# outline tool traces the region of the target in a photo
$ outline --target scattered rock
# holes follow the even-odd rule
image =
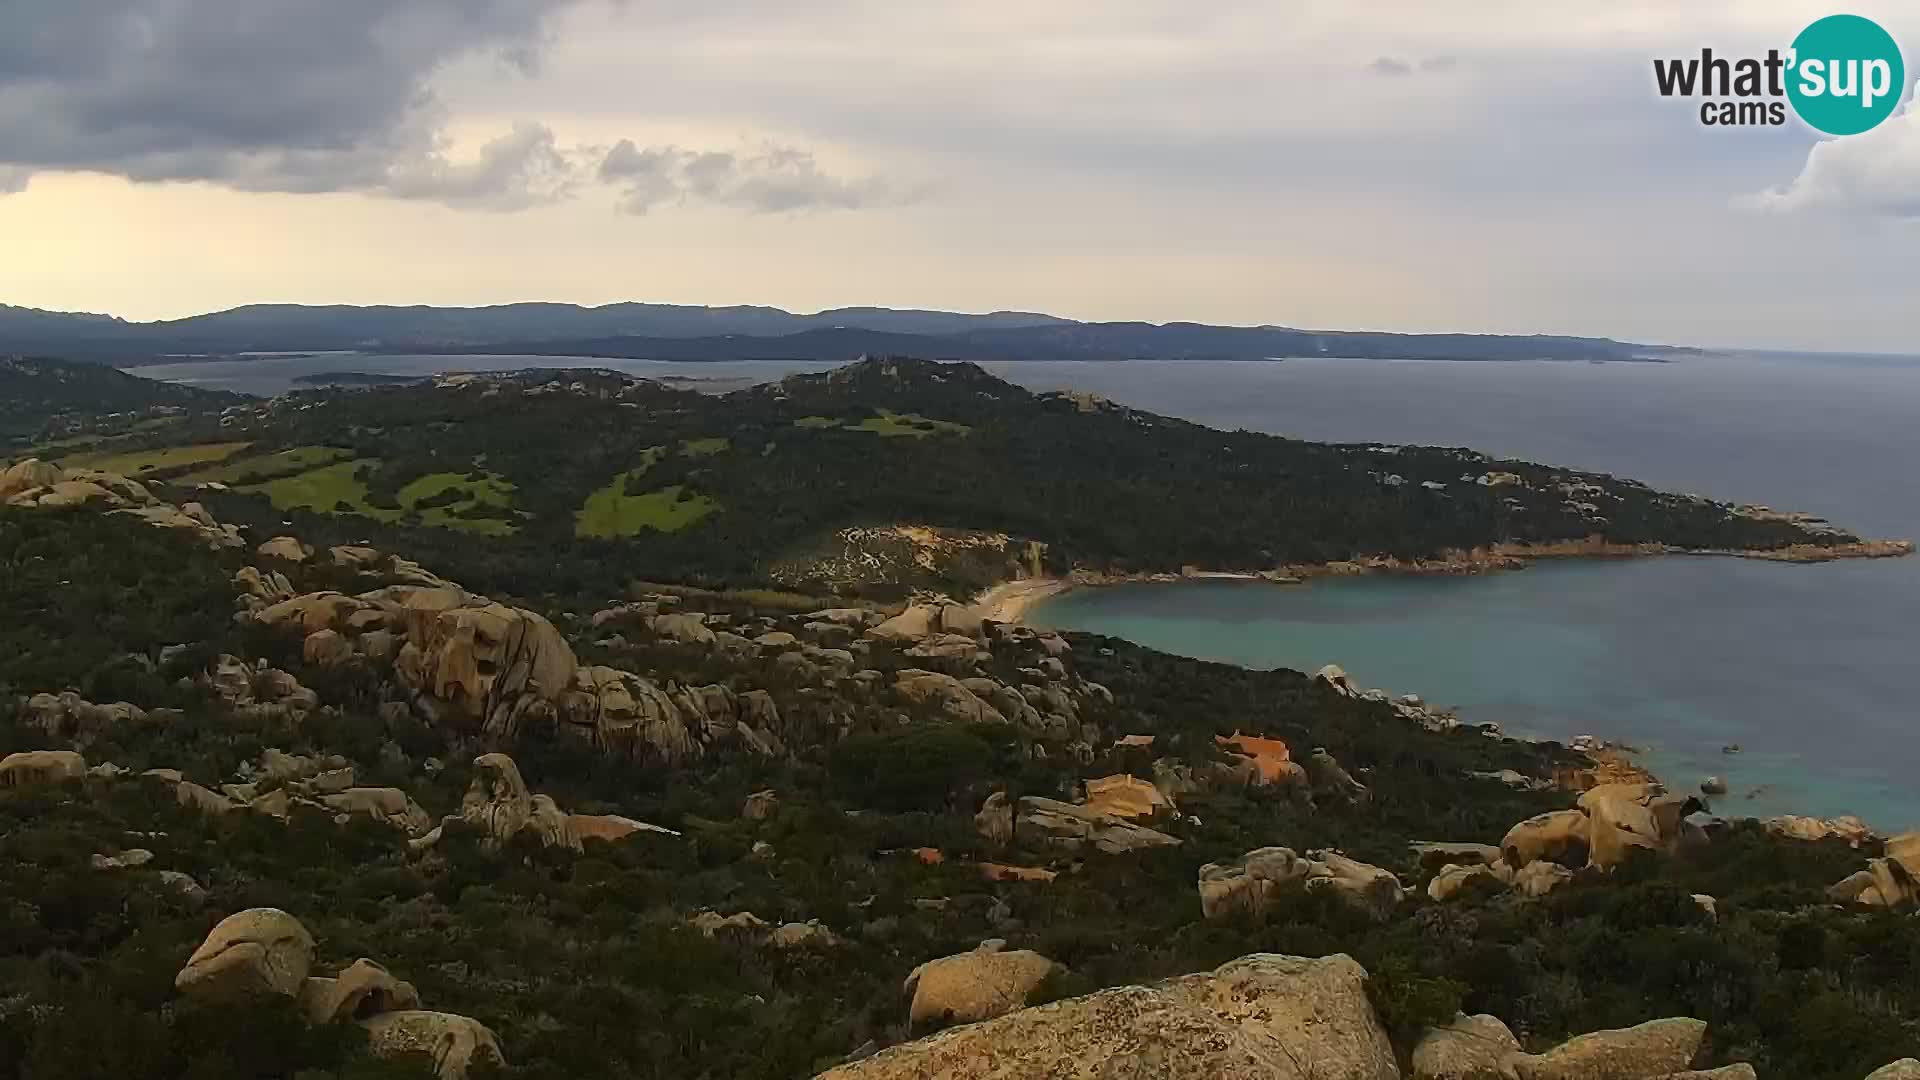
[[[257,555],[263,558],[275,558],[294,563],[304,563],[313,556],[313,549],[292,536],[280,536],[260,544],[256,549]]]
[[[688,924],[709,938],[730,935],[757,936],[769,930],[769,923],[747,910],[723,917],[708,909],[698,913],[689,920]]]
[[[12,788],[56,784],[83,778],[87,772],[87,765],[82,755],[73,751],[42,750],[17,752],[0,759],[0,788]]]
[[[846,943],[829,928],[815,920],[810,920],[804,923],[796,922],[787,923],[775,929],[768,934],[766,942],[769,946],[780,949],[821,948],[837,947]]]
[[[420,999],[412,984],[395,978],[383,966],[362,957],[333,978],[307,978],[300,993],[301,1004],[310,1024],[322,1025],[367,1018],[390,1012],[419,1009]]]
[[[1520,1043],[1503,1022],[1490,1015],[1463,1015],[1443,1027],[1428,1029],[1416,1044],[1411,1057],[1412,1080],[1513,1080],[1514,1072],[1509,1059],[1521,1051]]]
[[[778,808],[778,795],[774,790],[769,789],[752,793],[745,802],[742,811],[742,817],[748,820],[759,821],[766,820],[774,815]]]
[[[988,796],[975,816],[976,829],[983,838],[996,845],[1003,846],[1010,844],[1014,836],[1014,820],[1011,802],[1004,791],[996,791]]]
[[[1096,812],[1126,819],[1149,818],[1172,809],[1171,801],[1153,785],[1124,773],[1085,781],[1086,798],[1083,805]]]
[[[303,925],[287,912],[273,908],[255,908],[236,913],[217,924],[176,977],[175,986],[181,993],[210,999],[229,1000],[279,995],[292,998],[300,994],[312,963],[315,941]]]
[[[1181,841],[1175,837],[1084,807],[1035,796],[1020,797],[1013,831],[1017,840],[1074,851],[1090,846],[1101,853],[1116,854],[1150,847],[1179,845]]]
[[[1688,1070],[1702,1046],[1707,1024],[1689,1017],[1650,1021],[1630,1028],[1600,1031],[1578,1036],[1540,1055],[1516,1054],[1512,1059],[1517,1080],[1642,1080]]]
[[[423,1059],[431,1062],[439,1080],[463,1080],[473,1063],[484,1061],[504,1066],[505,1061],[494,1033],[476,1020],[460,1015],[420,1010],[409,1010],[382,1014],[362,1024],[368,1034],[368,1049],[375,1057],[384,1060],[406,1060]]]
[[[930,961],[915,968],[905,981],[904,990],[912,999],[910,1021],[913,1025],[967,1023],[990,1019],[1024,1007],[1028,996],[1051,976],[1064,968],[1032,950],[1005,951],[1003,940],[990,939],[972,951]]]
[[[154,857],[152,851],[136,848],[126,850],[115,856],[109,856],[102,854],[94,854],[91,858],[92,869],[105,871],[136,868],[149,863]]]
[[[1728,793],[1729,786],[1726,780],[1719,776],[1709,776],[1702,779],[1699,786],[1702,793],[1711,796],[1724,795]]]
[[[1446,864],[1429,882],[1427,891],[1430,898],[1438,902],[1448,901],[1458,895],[1477,897],[1505,890],[1511,881],[1502,878],[1491,864],[1475,863],[1470,865]]]

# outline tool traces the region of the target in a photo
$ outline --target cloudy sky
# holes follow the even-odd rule
[[[156,319],[253,302],[478,304],[526,300],[766,303],[803,311],[846,304],[1040,310],[1089,319],[1191,320],[1312,327],[1598,334],[1646,341],[1920,352],[1920,110],[1904,110],[1869,135],[1824,142],[1793,120],[1785,128],[1704,129],[1693,105],[1655,96],[1653,57],[1765,53],[1835,7],[1796,0],[1453,0],[1040,0],[938,0],[0,0],[0,302]],[[1920,66],[1920,9],[1908,0],[1856,0],[1848,9],[1880,20]]]

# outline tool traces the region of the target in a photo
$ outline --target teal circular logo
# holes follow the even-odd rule
[[[1856,15],[1843,14],[1824,17],[1805,28],[1793,41],[1786,92],[1795,110],[1804,122],[1823,133],[1841,136],[1857,134],[1870,130],[1892,113],[1903,95],[1905,75],[1902,53],[1891,35],[1874,21]]]

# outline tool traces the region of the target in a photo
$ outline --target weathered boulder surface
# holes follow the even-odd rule
[[[1521,1051],[1521,1044],[1504,1023],[1491,1015],[1463,1015],[1445,1026],[1427,1030],[1417,1043],[1411,1056],[1412,1080],[1514,1080],[1515,1072],[1510,1059]]]
[[[1174,846],[1182,842],[1177,838],[1089,808],[1036,796],[1025,796],[1018,800],[1019,811],[1014,824],[1014,834],[1021,842],[1075,851],[1089,846],[1108,855],[1159,846]]]
[[[1152,784],[1124,773],[1085,781],[1085,806],[1097,812],[1127,819],[1150,818],[1155,815],[1172,809],[1172,802]]]
[[[262,543],[256,549],[256,554],[263,558],[276,558],[295,563],[304,563],[313,556],[313,549],[293,536],[280,536]]]
[[[1198,872],[1198,889],[1204,918],[1211,920],[1223,919],[1238,913],[1256,916],[1264,914],[1285,885],[1304,880],[1309,872],[1306,863],[1292,849],[1284,847],[1266,847],[1249,852],[1231,864],[1204,864]]]
[[[362,1020],[384,1013],[419,1008],[419,995],[412,984],[396,978],[380,965],[362,957],[333,978],[308,977],[303,985],[300,996],[302,1008],[311,1024],[322,1025],[351,1020]]]
[[[1355,908],[1375,918],[1387,917],[1405,894],[1393,873],[1330,850],[1309,851],[1303,858],[1287,847],[1258,848],[1230,864],[1205,864],[1199,871],[1198,889],[1204,917],[1215,920],[1237,913],[1263,916],[1287,885],[1298,882],[1308,891],[1331,890]]]
[[[747,820],[760,821],[772,818],[780,806],[777,792],[771,789],[767,789],[751,793],[743,805],[742,817]]]
[[[303,925],[289,913],[275,908],[253,908],[235,914],[218,923],[176,976],[175,987],[182,993],[202,998],[228,1000],[276,995],[295,998],[301,994],[311,965],[316,942]]]
[[[423,1010],[407,1010],[382,1014],[364,1022],[370,1053],[383,1060],[422,1060],[431,1062],[439,1080],[464,1080],[470,1067],[481,1060],[503,1066],[505,1061],[496,1036],[488,1027],[469,1017]]]
[[[402,597],[408,638],[396,659],[395,670],[405,684],[443,704],[458,718],[483,725],[489,733],[513,734],[530,714],[551,715],[553,704],[571,687],[578,664],[569,643],[547,619],[533,612],[465,596],[448,597],[450,590],[421,588]]]
[[[1858,817],[1844,816],[1828,819],[1787,815],[1768,819],[1763,823],[1768,832],[1790,839],[1813,842],[1836,837],[1856,848],[1873,837],[1872,829]]]
[[[915,1025],[930,1023],[971,1023],[996,1017],[1024,1007],[1029,995],[1062,966],[1031,950],[1005,951],[1004,942],[993,938],[972,951],[929,961],[914,969],[905,980],[904,990],[911,997],[910,1022]]]
[[[433,818],[402,789],[362,787],[321,796],[319,801],[339,815],[364,816],[414,836],[426,833],[433,825]]]
[[[1474,896],[1503,890],[1510,884],[1512,873],[1502,865],[1500,869],[1508,873],[1504,879],[1494,866],[1482,863],[1467,865],[1447,864],[1430,880],[1427,891],[1432,900],[1443,902],[1458,896]]]
[[[929,707],[943,718],[962,723],[1005,723],[1006,719],[996,708],[976,695],[954,676],[912,668],[902,670],[896,674],[895,689],[902,699],[917,707]]]
[[[1399,1080],[1392,1048],[1365,995],[1365,970],[1344,954],[1314,959],[1254,953],[1209,972],[1181,977],[1152,986],[1123,987],[1014,1012],[990,1021],[952,1029],[823,1073],[821,1080],[1010,1080],[1041,1077],[1075,1080]]]
[[[1912,1058],[1904,1058],[1877,1069],[1864,1080],[1920,1080],[1920,1059]]]
[[[1516,870],[1540,860],[1558,861],[1564,858],[1584,858],[1589,848],[1589,824],[1587,815],[1578,810],[1563,810],[1540,814],[1522,821],[1513,826],[1501,841],[1500,848],[1507,863]]]
[[[216,522],[200,503],[188,503],[179,506],[159,500],[144,484],[121,475],[86,469],[67,469],[31,458],[0,472],[0,502],[16,507],[55,510],[94,505],[113,513],[139,518],[156,527],[191,531],[214,548],[234,548],[245,546],[237,527]]]
[[[1868,860],[1867,867],[1845,878],[1828,889],[1828,896],[1837,901],[1867,906],[1901,909],[1920,905],[1920,832],[1894,837],[1886,842],[1883,857]]]
[[[1518,1054],[1511,1059],[1518,1080],[1647,1080],[1689,1070],[1702,1045],[1708,1025],[1691,1018],[1671,1018],[1647,1022],[1630,1028],[1598,1031],[1576,1037],[1539,1055]]]
[[[71,751],[42,750],[15,752],[0,760],[0,789],[55,784],[86,777],[87,765],[81,754]]]
[[[56,694],[40,693],[27,698],[22,709],[22,719],[37,726],[52,738],[90,742],[98,735],[124,725],[145,723],[149,719],[146,711],[135,705],[125,702],[95,704],[86,700],[72,690]]]
[[[1014,835],[1014,821],[1012,805],[1005,791],[996,791],[985,799],[980,810],[975,816],[976,829],[983,838],[996,845],[1004,846],[1012,842]]]

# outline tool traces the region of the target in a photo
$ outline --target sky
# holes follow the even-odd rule
[[[155,320],[257,302],[471,305],[530,300],[772,305],[803,311],[846,305],[1040,311],[1090,320],[1179,320],[1334,329],[1586,334],[1664,343],[1920,353],[1920,111],[1909,103],[1871,133],[1833,141],[1803,126],[1704,128],[1696,104],[1657,96],[1654,58],[1762,54],[1836,8],[1794,0],[1449,0],[1168,0],[894,0],[0,0],[0,303]],[[1847,10],[1876,19],[1906,46],[1909,85],[1920,75],[1920,7],[1909,0],[1857,0]]]

